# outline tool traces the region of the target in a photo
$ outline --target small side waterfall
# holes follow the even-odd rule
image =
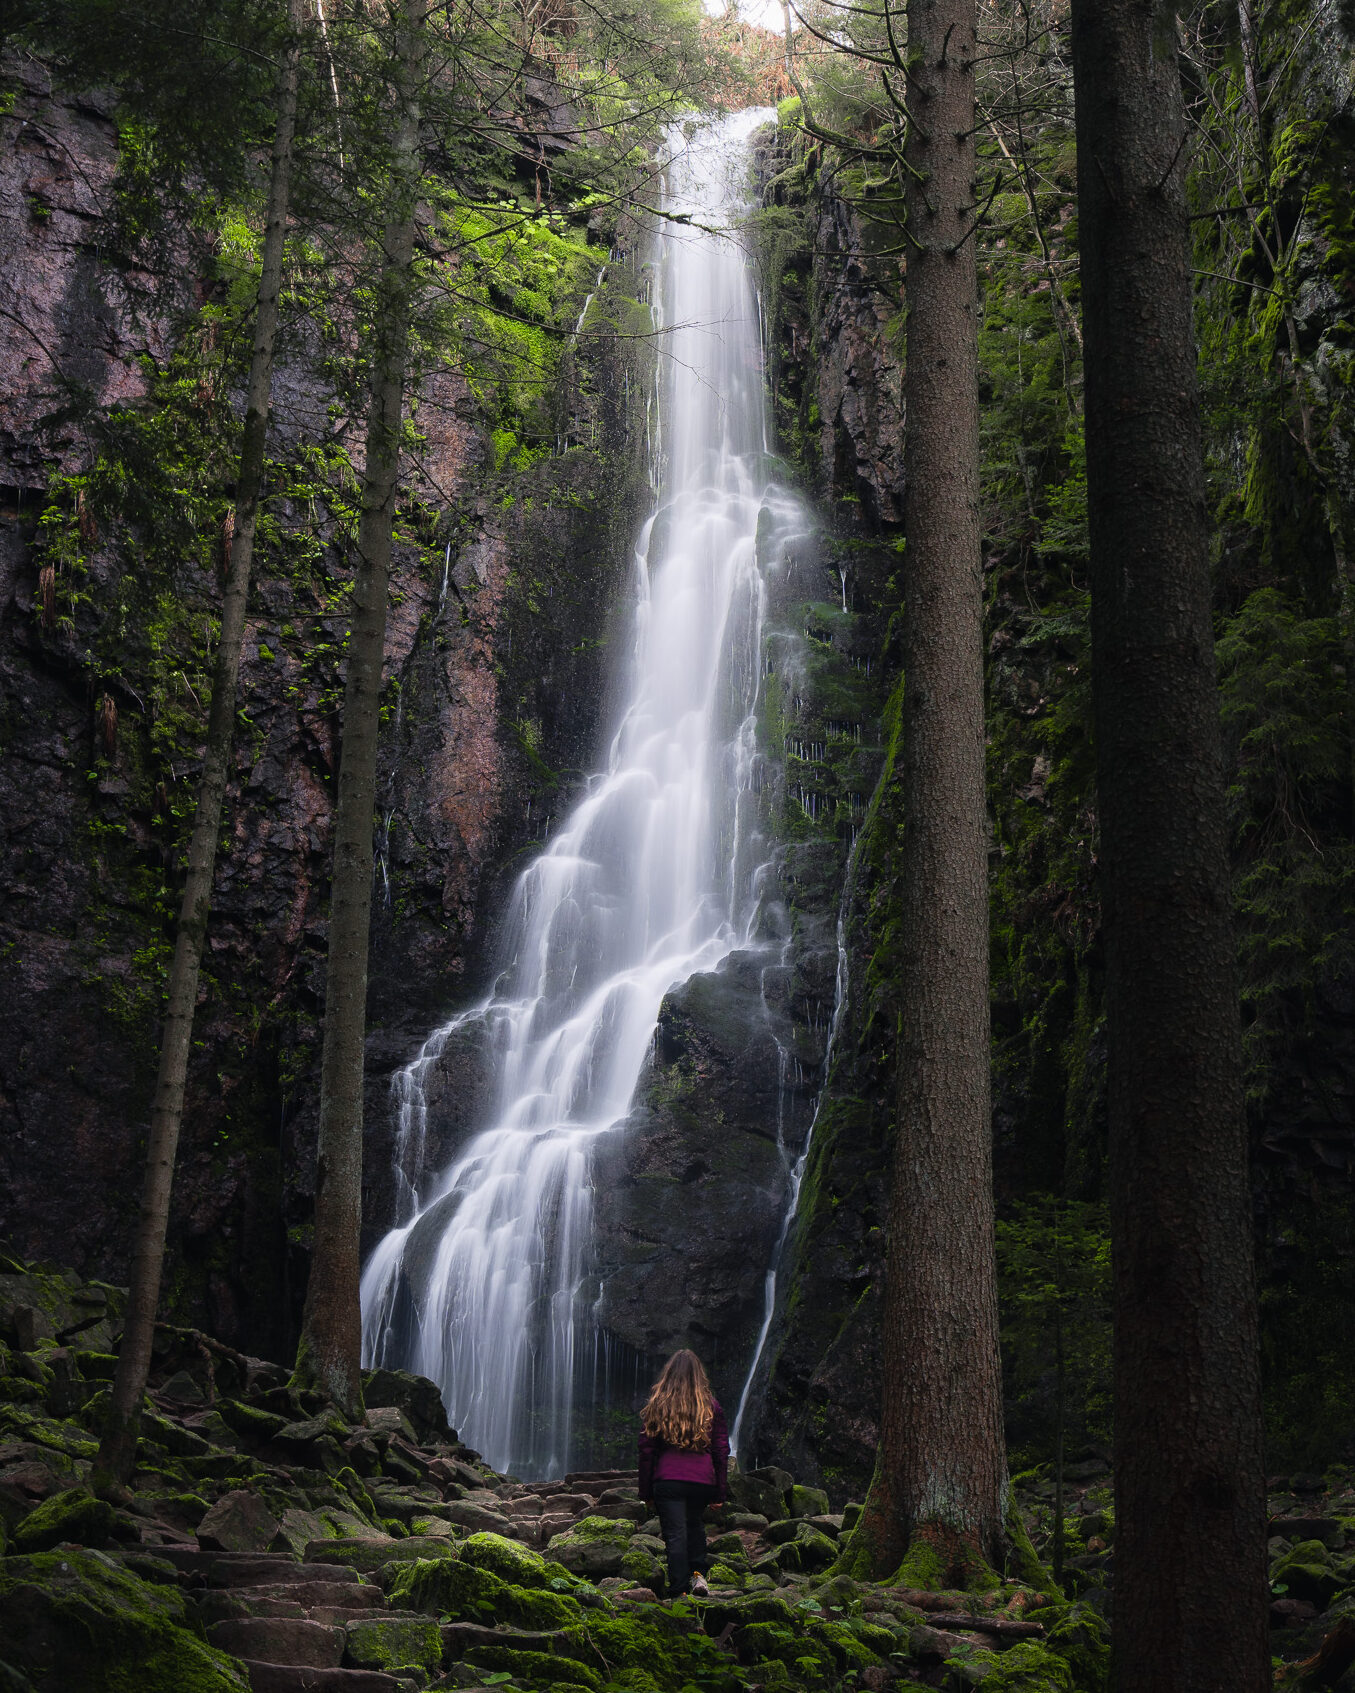
[[[767,843],[759,836],[756,725],[767,573],[779,569],[780,536],[805,524],[796,501],[765,481],[766,427],[758,311],[743,253],[722,233],[747,194],[749,134],[767,115],[751,111],[699,128],[668,164],[665,207],[694,221],[668,224],[660,239],[662,372],[659,504],[640,535],[635,557],[633,633],[620,692],[625,701],[601,772],[515,887],[495,994],[436,1032],[396,1081],[399,1221],[373,1253],[362,1280],[365,1361],[409,1367],[439,1382],[452,1424],[497,1467],[539,1476],[561,1473],[571,1458],[571,1411],[577,1379],[595,1367],[589,1150],[627,1116],[667,991],[754,940]],[[424,1170],[427,1074],[453,1031],[480,1022],[496,1075],[487,1117],[447,1170],[430,1182]]]
[[[764,1309],[762,1322],[731,1427],[730,1439],[731,1451],[738,1455],[745,1417],[755,1392],[760,1368],[776,1311],[779,1275],[788,1241],[798,1215],[800,1193],[828,1083],[837,1037],[847,1001],[848,979],[848,956],[845,936],[847,903],[851,886],[849,860],[849,872],[837,923],[837,956],[834,1003],[823,1060],[823,1077],[804,1142],[791,1170],[784,1218],[764,1283]]]

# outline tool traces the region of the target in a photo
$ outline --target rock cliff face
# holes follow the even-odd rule
[[[97,99],[54,98],[34,71],[8,119],[0,191],[8,234],[0,260],[0,554],[1,928],[9,1016],[0,1032],[0,1230],[20,1252],[54,1255],[117,1279],[125,1271],[154,1063],[158,991],[172,918],[175,823],[192,791],[193,761],[161,756],[172,713],[198,707],[202,677],[184,657],[165,659],[140,622],[154,536],[103,537],[74,496],[82,568],[43,583],[36,550],[50,475],[82,469],[91,449],[77,429],[51,422],[57,377],[142,417],[155,373],[210,334],[166,282],[142,276],[140,312],[98,250],[118,142],[107,107]],[[388,718],[382,749],[380,858],[370,997],[368,1216],[379,1227],[390,1214],[389,1069],[408,1058],[447,1004],[480,983],[487,931],[513,858],[539,838],[591,760],[602,694],[610,614],[646,480],[643,362],[620,343],[565,354],[556,406],[566,447],[520,471],[497,468],[483,407],[451,367],[425,373],[413,415],[424,440],[405,477],[387,640]],[[177,1185],[169,1293],[174,1309],[273,1356],[285,1356],[304,1270],[324,964],[326,890],[346,583],[340,489],[305,479],[300,470],[327,442],[331,395],[297,348],[276,381],[276,527],[261,550],[242,673],[241,721],[218,874]],[[217,582],[190,554],[157,589],[186,610],[162,643],[209,637]],[[636,296],[635,230],[615,229],[601,302]],[[561,301],[571,323],[582,301]]]

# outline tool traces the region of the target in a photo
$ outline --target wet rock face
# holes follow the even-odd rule
[[[763,997],[763,978],[778,975],[774,956],[735,953],[716,971],[694,977],[664,1000],[651,1063],[631,1116],[594,1157],[594,1206],[600,1322],[610,1333],[656,1363],[684,1345],[699,1351],[731,1420],[764,1314],[764,1285],[787,1202],[790,1167],[803,1141],[812,1084],[793,1058],[794,1032],[789,1018]]]
[[[145,649],[112,633],[131,565],[109,538],[85,534],[86,593],[66,625],[45,617],[33,539],[50,474],[82,468],[85,440],[44,431],[53,359],[104,405],[145,393],[144,354],[164,367],[183,300],[164,278],[135,277],[142,310],[134,317],[93,255],[116,158],[116,131],[101,100],[50,96],[38,72],[26,72],[0,164],[1,287],[15,314],[0,321],[0,952],[9,1015],[0,1030],[0,1232],[19,1252],[57,1257],[119,1280],[125,1275],[156,1056],[159,973],[177,899],[175,822],[197,773],[191,759],[156,785]],[[394,1215],[389,1080],[452,1004],[479,989],[491,956],[488,928],[517,855],[540,837],[594,757],[612,606],[644,484],[643,375],[632,352],[600,350],[572,362],[558,399],[578,446],[517,476],[509,495],[491,469],[484,416],[459,373],[440,367],[424,378],[415,413],[423,443],[404,492],[422,503],[426,533],[396,546],[385,655],[391,704],[382,738],[371,982],[366,1216],[376,1232]],[[261,546],[241,674],[242,730],[234,752],[178,1169],[168,1282],[178,1311],[255,1350],[285,1356],[304,1281],[324,975],[331,806],[340,747],[337,708],[349,562],[338,523],[279,496],[280,543]],[[284,456],[329,430],[329,392],[295,347],[275,377],[275,451]],[[190,563],[170,586],[174,598],[208,619],[219,602],[214,573]],[[633,230],[616,231],[608,287],[633,287]],[[299,570],[286,538],[301,530],[319,551]],[[360,457],[360,423],[345,444]]]

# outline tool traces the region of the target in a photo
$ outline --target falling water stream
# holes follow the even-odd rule
[[[667,991],[755,940],[768,845],[758,831],[756,718],[768,573],[777,570],[778,537],[805,526],[798,502],[768,481],[759,316],[744,254],[726,229],[749,194],[749,136],[767,114],[747,111],[677,138],[666,178],[666,209],[694,220],[668,223],[658,239],[662,338],[657,506],[636,543],[632,631],[617,692],[622,703],[603,766],[514,890],[494,994],[435,1032],[395,1083],[400,1220],[373,1252],[362,1279],[365,1360],[411,1368],[440,1384],[452,1424],[498,1468],[549,1477],[569,1465],[575,1380],[592,1364],[597,1282],[591,1276],[590,1150],[627,1117]],[[451,1035],[475,1021],[492,1052],[494,1079],[484,1123],[439,1175],[425,1172],[426,1081]]]

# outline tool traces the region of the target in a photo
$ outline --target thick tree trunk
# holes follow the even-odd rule
[[[1207,536],[1182,159],[1184,119],[1177,69],[1174,8],[1157,0],[1075,0],[1073,10],[1086,368],[1094,677],[1108,1011],[1111,1220],[1114,1251],[1116,1508],[1115,1685],[1126,1693],[1256,1693],[1269,1683],[1256,1317],[1231,903],[1208,581]]]
[[[95,1469],[102,1482],[125,1483],[134,1466],[141,1404],[147,1382],[203,948],[209,914],[216,853],[232,743],[238,675],[251,574],[254,538],[262,487],[287,219],[300,61],[300,6],[291,7],[292,34],[278,75],[277,116],[228,574],[223,601],[204,759],[170,976],[127,1309],[107,1420]]]
[[[975,7],[972,0],[911,0],[908,9],[908,306],[905,384],[904,832],[901,895],[909,975],[902,998],[897,1137],[892,1159],[885,1317],[881,1459],[850,1564],[886,1574],[906,1556],[903,1573],[914,1587],[982,1579],[1000,1554],[1007,1490],[995,1282],[989,1090],[988,930],[978,437],[974,112]]]
[[[371,381],[353,607],[346,676],[329,926],[313,1252],[296,1367],[296,1382],[317,1388],[349,1413],[361,1409],[360,1308],[359,1304],[364,1055],[377,753],[389,576],[413,294],[413,262],[420,169],[418,97],[428,0],[406,0],[396,51],[398,119],[392,144],[389,209],[368,343]]]

